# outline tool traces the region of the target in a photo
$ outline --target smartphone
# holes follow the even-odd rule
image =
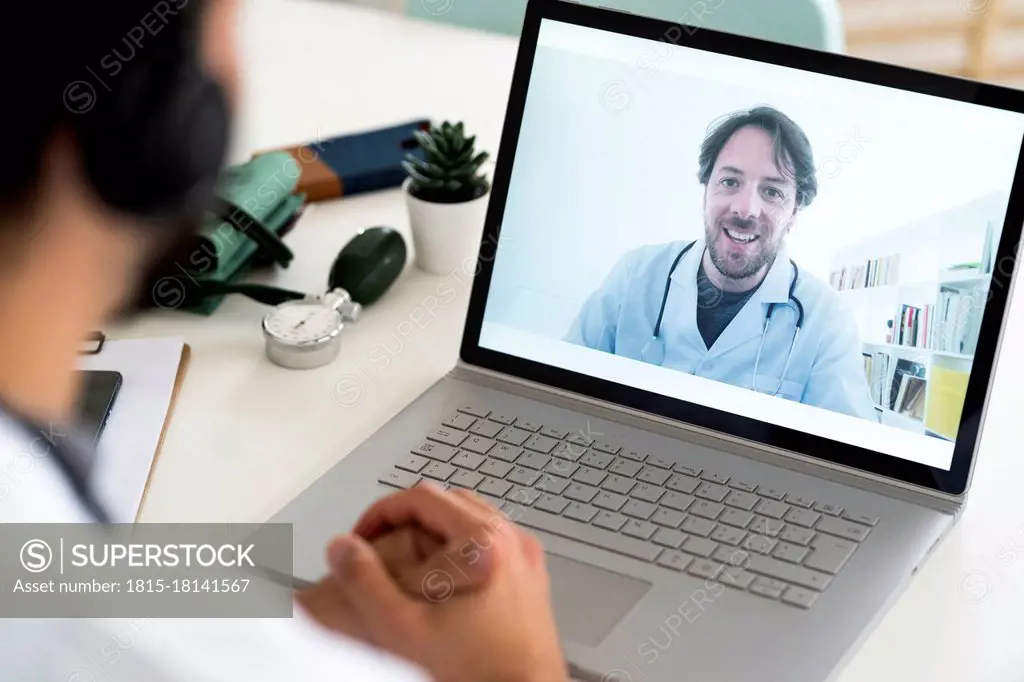
[[[80,370],[81,378],[81,391],[76,413],[77,427],[95,448],[98,442],[111,413],[124,378],[118,371]]]

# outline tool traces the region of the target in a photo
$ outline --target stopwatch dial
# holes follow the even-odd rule
[[[268,331],[276,337],[284,340],[298,343],[314,341],[328,336],[334,332],[342,325],[339,314],[334,310],[321,305],[294,305],[280,308],[272,315],[267,324]]]

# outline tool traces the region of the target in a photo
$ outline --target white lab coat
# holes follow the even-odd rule
[[[327,680],[342,682],[426,682],[427,676],[414,667],[361,644],[327,632],[296,607],[293,619],[22,619],[0,618],[0,679],[18,682],[317,682]],[[72,523],[92,521],[58,466],[8,416],[0,413],[0,523],[46,522]]]
[[[702,238],[682,257],[672,276],[660,333],[665,345],[664,367],[751,389],[758,346],[765,335],[756,381],[757,390],[771,394],[778,387],[778,397],[875,421],[877,417],[873,408],[855,321],[832,288],[801,269],[793,294],[804,306],[805,318],[784,378],[782,373],[794,336],[798,312],[788,295],[794,269],[783,248],[762,283],[710,348],[706,346],[696,324],[698,267],[706,245]],[[641,361],[644,347],[651,339],[673,262],[689,241],[643,246],[626,254],[585,302],[565,338],[571,342]],[[777,303],[766,333],[763,328],[770,303]]]

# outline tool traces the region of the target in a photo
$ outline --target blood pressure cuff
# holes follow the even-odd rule
[[[280,238],[293,227],[305,204],[306,194],[296,191],[300,170],[298,163],[291,155],[282,152],[262,155],[246,163],[226,169],[218,182],[215,205],[204,220],[200,230],[173,250],[149,276],[146,289],[140,292],[140,306],[147,308],[175,309],[207,316],[218,308],[225,295],[212,293],[238,280],[253,269],[272,264],[287,267],[292,259],[292,253]]]

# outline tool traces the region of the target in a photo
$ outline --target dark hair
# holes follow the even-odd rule
[[[5,2],[0,13],[0,21],[5,30],[0,45],[0,62],[5,65],[3,84],[5,99],[3,118],[6,133],[4,160],[0,165],[0,211],[12,211],[23,207],[34,199],[46,150],[60,131],[70,129],[91,113],[82,106],[92,101],[82,97],[91,91],[101,107],[111,88],[118,86],[116,71],[170,35],[165,24],[181,19],[187,5],[203,6],[202,0],[164,0],[143,4],[133,0],[103,0],[99,2],[71,2],[55,4],[44,2]]]
[[[700,148],[698,178],[701,184],[707,185],[716,161],[721,151],[730,138],[739,130],[748,126],[758,126],[773,138],[774,162],[780,169],[794,179],[796,186],[796,207],[804,207],[810,204],[816,196],[818,187],[811,145],[804,131],[791,119],[781,112],[769,106],[759,106],[751,109],[735,112],[720,119],[711,126]]]

